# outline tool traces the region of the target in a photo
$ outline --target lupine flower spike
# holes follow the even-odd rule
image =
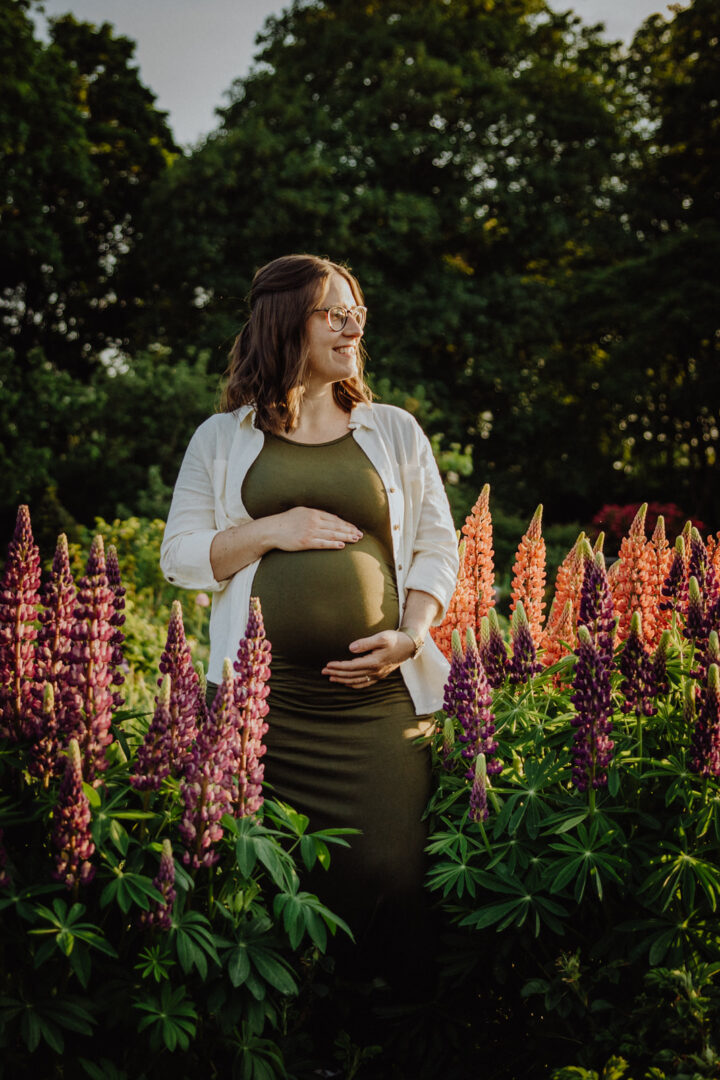
[[[488,772],[494,774],[502,771],[502,764],[494,756],[499,746],[493,737],[495,732],[494,717],[491,710],[491,698],[490,689],[479,654],[474,633],[468,629],[464,663],[456,694],[457,714],[461,729],[459,740],[463,745],[462,755],[465,760],[473,763],[466,773],[467,779],[474,779],[474,761],[480,751],[486,755]]]
[[[106,750],[113,739],[111,728],[113,699],[110,687],[112,680],[111,660],[113,628],[110,621],[113,613],[113,593],[107,581],[103,539],[97,534],[92,543],[85,574],[79,584],[73,625],[70,630],[71,645],[68,654],[68,672],[64,681],[74,692],[63,696],[63,702],[55,702],[63,745],[67,745],[71,737],[77,738],[83,760],[84,775],[88,782],[100,782],[95,778],[107,768]]]
[[[645,545],[644,553],[645,589],[643,595],[642,612],[652,611],[652,634],[649,625],[643,622],[644,639],[648,649],[652,651],[656,648],[663,631],[669,627],[671,619],[671,612],[663,606],[663,586],[671,566],[672,556],[665,534],[664,518],[660,514],[650,541]],[[647,619],[644,613],[643,620]]]
[[[236,757],[235,775],[238,785],[235,807],[236,817],[255,814],[263,803],[262,788],[264,766],[260,761],[266,750],[262,740],[269,727],[264,719],[269,710],[267,698],[271,690],[267,683],[270,676],[271,646],[265,635],[260,603],[257,597],[251,597],[249,615],[245,636],[241,639],[234,667],[239,676],[235,683],[235,700],[237,724],[234,750]]]
[[[170,675],[166,673],[160,692],[156,700],[154,714],[142,743],[137,752],[134,771],[130,777],[130,783],[138,791],[158,790],[164,780],[171,772],[172,760],[171,747],[172,743],[171,732],[173,720],[171,713],[171,700],[172,688]]]
[[[662,634],[652,659],[651,674],[652,691],[655,697],[669,692],[670,688],[667,667],[668,653],[671,637],[671,630],[665,629]]]
[[[213,866],[220,857],[216,847],[224,832],[220,822],[224,813],[232,813],[232,804],[235,790],[234,781],[237,759],[234,749],[238,721],[232,665],[226,658],[223,669],[223,680],[215,696],[207,722],[199,729],[195,745],[190,749],[180,788],[184,810],[179,826],[179,832],[186,849],[182,861],[194,869]]]
[[[125,622],[125,597],[126,591],[122,584],[117,552],[115,546],[111,545],[107,549],[106,571],[109,585],[113,593],[113,613],[109,621],[114,628],[110,643],[112,647],[111,665],[113,686],[118,687],[124,683],[124,675],[122,669],[124,662],[122,646],[125,639],[124,633],[121,629]],[[124,702],[123,695],[116,689],[113,693],[113,700],[115,708],[120,708]]]
[[[162,685],[164,675],[170,674],[172,690],[169,706],[170,714],[170,723],[167,753],[170,772],[177,777],[182,773],[189,750],[196,736],[198,711],[201,692],[199,680],[185,635],[181,605],[179,601],[173,601],[165,648],[159,663],[160,676],[157,685]]]
[[[95,849],[91,834],[91,814],[89,802],[82,785],[83,780],[80,748],[76,739],[71,739],[68,748],[65,769],[60,786],[58,801],[53,817],[52,842],[58,853],[55,860],[55,879],[64,883],[67,888],[71,889],[81,884],[87,884],[94,878],[95,868],[89,861]]]
[[[698,712],[691,748],[691,769],[702,776],[720,778],[720,667],[713,663],[709,667],[708,678],[702,704]]]
[[[612,597],[602,553],[597,553],[593,556],[588,546],[585,551],[584,573],[578,618],[578,627],[585,626],[607,665],[611,665],[613,656],[614,636],[616,623]]]
[[[455,628],[452,633],[452,649],[448,677],[444,689],[443,709],[449,717],[457,716],[457,691],[460,684],[464,660],[464,654],[459,631]]]
[[[34,649],[37,632],[34,625],[39,598],[40,570],[39,552],[33,538],[28,507],[22,504],[18,510],[13,538],[8,549],[8,555],[0,588],[0,736],[15,741],[24,736],[34,734],[32,714],[32,682],[35,675],[35,658]]]
[[[485,755],[481,752],[477,756],[475,763],[473,781],[469,797],[470,805],[469,819],[474,822],[480,823],[486,820],[489,813],[487,803],[487,767]]]
[[[514,684],[525,683],[542,669],[543,665],[537,660],[535,647],[522,601],[518,600],[511,620],[512,656],[509,668],[510,682]]]
[[[441,756],[443,767],[449,772],[452,768],[452,763],[451,759],[455,744],[455,732],[453,722],[450,716],[446,716],[444,720],[442,734],[443,738],[442,743]]]
[[[523,604],[531,636],[536,648],[540,643],[542,631],[546,569],[545,541],[542,536],[542,505],[539,505],[519,545],[513,570],[510,611],[514,614],[519,602]]]
[[[465,559],[466,539],[462,538],[459,545],[459,567],[458,578],[455,589],[446,613],[441,624],[430,628],[431,638],[449,661],[451,657],[452,645],[452,631],[457,628],[463,636],[468,626],[474,627],[476,606],[476,598],[466,571]]]
[[[491,608],[488,613],[481,621],[479,649],[483,666],[489,683],[493,689],[498,689],[503,683],[508,673],[508,655],[506,645],[504,641],[495,609]]]
[[[565,557],[557,572],[555,587],[555,593],[546,627],[541,639],[541,646],[544,651],[543,662],[547,666],[555,662],[568,651],[568,646],[572,649],[575,643],[575,628],[578,615],[584,568],[583,554],[585,543],[585,534],[581,532],[573,547]]]
[[[629,633],[622,647],[619,663],[619,668],[623,678],[619,688],[624,697],[621,707],[622,713],[628,713],[634,710],[636,715],[648,717],[655,714],[652,678],[652,663],[650,655],[643,642],[640,611],[634,611]]]
[[[464,577],[471,595],[475,602],[474,620],[470,623],[477,637],[481,620],[495,604],[492,519],[489,506],[490,484],[485,484],[476,502],[462,527],[465,542],[463,555]]]
[[[578,629],[577,657],[573,681],[574,692],[570,698],[577,712],[571,722],[575,730],[572,754],[573,759],[572,780],[579,791],[598,788],[607,784],[607,768],[612,758],[613,742],[610,738],[612,727],[610,717],[612,712],[610,674],[610,664],[606,654],[593,639],[587,626],[581,625]]]
[[[141,924],[149,927],[153,926],[166,931],[172,928],[172,908],[176,897],[175,880],[175,866],[170,838],[164,838],[162,844],[162,853],[158,872],[153,881],[153,886],[163,895],[163,902],[153,903],[148,911],[141,913],[140,920]]]
[[[648,566],[645,550],[648,542],[645,533],[645,522],[648,503],[644,503],[639,509],[631,525],[627,536],[622,539],[618,561],[613,568],[613,574],[611,584],[613,601],[618,618],[617,636],[619,642],[625,640],[629,633],[632,614],[637,610],[642,611],[642,621],[646,634],[653,638],[654,632],[654,604],[649,603],[647,598]]]
[[[664,598],[659,605],[661,611],[671,613],[675,611],[684,611],[687,601],[687,592],[688,584],[686,570],[687,563],[683,535],[677,537],[666,575],[661,588],[661,593]]]

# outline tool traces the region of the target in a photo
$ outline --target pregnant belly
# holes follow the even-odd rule
[[[357,543],[341,549],[288,552],[274,550],[263,557],[254,577],[252,593],[260,598],[266,632],[275,654],[291,663],[309,666],[322,666],[330,660],[349,659],[348,645],[354,640],[398,625],[399,605],[393,570],[388,564],[379,545],[366,535]]]

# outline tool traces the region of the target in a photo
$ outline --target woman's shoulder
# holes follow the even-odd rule
[[[377,423],[389,429],[414,435],[422,430],[416,418],[405,409],[394,405],[377,402],[373,402],[369,408],[373,418]]]
[[[247,421],[248,428],[251,428],[251,419],[252,409],[248,406],[243,406],[231,412],[219,412],[210,416],[199,425],[193,434],[192,441],[198,448],[216,450],[224,446],[229,447],[241,426]]]

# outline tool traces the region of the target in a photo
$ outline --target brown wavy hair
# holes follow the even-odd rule
[[[227,413],[245,404],[254,405],[256,412],[256,425],[263,431],[278,433],[292,431],[297,425],[307,372],[308,354],[305,331],[307,321],[314,309],[322,302],[331,274],[338,273],[348,282],[356,303],[363,304],[363,295],[358,282],[348,268],[327,259],[305,254],[293,254],[276,259],[260,268],[254,276],[249,296],[250,315],[236,339],[230,353],[219,410]],[[357,375],[332,385],[336,402],[348,413],[356,403],[370,403],[372,395],[363,375],[365,355],[361,341],[358,346]]]

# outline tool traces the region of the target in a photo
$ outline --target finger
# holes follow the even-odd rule
[[[367,658],[363,657],[358,657],[357,659],[348,661],[338,661],[328,662],[322,670],[323,674],[337,675],[341,674],[356,675],[365,675],[369,673]]]
[[[388,644],[383,633],[381,633],[353,641],[348,647],[351,652],[367,652],[385,648]]]

